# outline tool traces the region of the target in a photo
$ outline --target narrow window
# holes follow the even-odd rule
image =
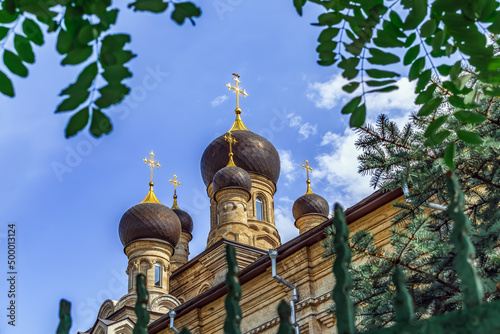
[[[257,197],[256,200],[256,216],[258,220],[264,220],[263,217],[264,217],[263,210],[263,200],[259,197]]]
[[[133,283],[134,272],[133,268],[130,269],[129,284],[129,289],[132,289],[133,287],[133,285],[134,281]]]
[[[155,265],[155,284],[153,284],[157,287],[161,287],[161,265],[157,263]]]

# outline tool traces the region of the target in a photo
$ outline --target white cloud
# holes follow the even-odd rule
[[[358,162],[357,157],[360,152],[356,150],[354,144],[357,138],[355,132],[350,129],[346,129],[343,135],[328,132],[323,136],[322,145],[331,145],[331,152],[323,153],[316,157],[317,167],[311,175],[313,184],[320,185],[326,190],[324,196],[332,206],[336,202],[340,203],[346,208],[354,204],[374,191],[369,185],[370,176],[362,177],[357,171]]]
[[[415,97],[414,91],[415,83],[411,83],[406,77],[403,77],[396,82],[400,89],[387,93],[383,93],[367,94],[367,102],[368,116],[378,115],[380,113],[387,113],[391,110],[400,110],[407,113],[412,111],[415,107],[414,103]],[[338,74],[325,82],[314,82],[309,84],[305,95],[319,108],[332,109],[335,107],[341,107],[356,95],[346,93],[342,88],[348,81]]]
[[[292,213],[292,208],[293,202],[290,198],[286,197],[281,197],[275,200],[275,217],[276,227],[279,231],[282,243],[283,243],[295,237],[299,234],[299,230],[294,226],[294,219]]]
[[[303,123],[303,120],[301,116],[297,116],[293,113],[291,113],[286,116],[290,119],[289,124],[290,128],[298,128],[298,132],[300,136],[298,140],[304,140],[317,133],[317,124],[312,125],[309,122]]]
[[[278,150],[279,156],[280,156],[281,166],[281,173],[286,179],[286,185],[289,185],[289,183],[295,180],[296,174],[296,163],[293,161],[292,156],[292,152],[289,150]]]
[[[220,95],[222,96],[217,96],[215,99],[210,102],[212,107],[215,107],[221,104],[227,100],[228,98],[228,96],[226,95]]]

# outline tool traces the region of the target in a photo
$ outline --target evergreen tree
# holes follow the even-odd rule
[[[472,224],[471,238],[476,250],[476,265],[485,288],[487,300],[500,299],[500,258],[497,253],[500,242],[500,176],[498,172],[500,164],[500,98],[485,95],[482,85],[466,72],[461,75],[467,80],[466,89],[471,95],[468,107],[448,97],[453,95],[435,78],[427,90],[436,97],[444,98],[444,103],[429,116],[423,117],[412,115],[410,122],[401,129],[385,115],[380,115],[375,126],[368,125],[357,130],[359,136],[356,144],[363,152],[358,158],[360,162],[359,173],[372,175],[371,185],[387,191],[397,188],[408,189],[406,203],[394,203],[399,209],[390,231],[390,246],[382,248],[377,245],[372,234],[366,231],[362,231],[352,236],[350,243],[356,263],[352,265],[353,285],[352,295],[357,309],[357,322],[359,330],[391,325],[395,319],[393,304],[395,287],[391,276],[398,263],[408,278],[408,285],[414,301],[417,318],[432,316],[461,308],[461,298],[459,281],[453,267],[454,250],[450,241],[452,225],[446,211],[435,209],[429,203],[448,204],[448,196],[445,183],[445,173],[449,166],[454,167],[467,200],[466,214],[470,217]],[[327,254],[333,254],[331,242],[326,243]],[[451,158],[452,150],[456,150],[455,159]],[[333,236],[333,229],[328,229],[327,233]],[[480,135],[474,137],[472,129]]]

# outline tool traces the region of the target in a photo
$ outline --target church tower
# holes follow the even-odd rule
[[[171,258],[181,236],[181,223],[176,213],[158,200],[153,190],[153,168],[162,166],[154,159],[155,155],[150,151],[150,159],[142,159],[151,169],[151,176],[149,192],[142,202],[132,207],[123,214],[119,226],[119,236],[124,247],[124,251],[128,259],[127,273],[129,278],[128,293],[119,300],[115,310],[125,306],[134,306],[136,298],[136,286],[135,277],[140,273],[146,276],[146,287],[150,296],[149,308],[153,311],[160,312],[166,312],[180,304],[178,300],[169,294],[169,284],[172,271],[171,264]]]
[[[309,161],[305,160],[306,163],[301,166],[306,169],[307,175],[307,189],[305,194],[301,196],[295,201],[292,209],[295,222],[295,226],[299,229],[299,233],[302,234],[327,220],[329,211],[329,204],[324,198],[318,195],[313,192],[310,186],[311,182],[308,174],[314,170],[309,165]]]
[[[274,196],[280,172],[280,161],[278,152],[268,140],[250,131],[243,122],[241,116],[241,110],[239,106],[239,95],[248,96],[247,92],[239,87],[240,80],[238,74],[234,74],[235,85],[227,84],[225,85],[236,94],[236,119],[229,131],[237,144],[232,147],[233,159],[236,166],[247,172],[251,180],[251,187],[249,191],[249,198],[246,204],[246,223],[250,232],[248,237],[241,241],[238,235],[225,234],[224,238],[236,241],[267,250],[278,247],[281,243],[279,234],[275,226],[274,203]],[[225,139],[226,134],[213,140],[205,150],[201,160],[201,171],[203,180],[207,188],[207,194],[210,199],[210,231],[207,242],[207,248],[221,238],[219,225],[221,220],[221,213],[214,187],[214,175],[226,166],[230,148]],[[224,223],[229,223],[227,211],[224,218]],[[234,224],[241,224],[237,220]],[[244,201],[243,196],[239,200]],[[237,196],[242,196],[239,192]]]

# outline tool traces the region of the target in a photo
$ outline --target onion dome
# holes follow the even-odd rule
[[[321,215],[327,218],[329,213],[329,205],[327,201],[322,197],[318,195],[313,192],[310,186],[311,182],[309,178],[309,173],[314,170],[309,166],[309,161],[305,160],[306,163],[301,166],[306,170],[307,174],[307,188],[306,193],[298,198],[294,203],[292,210],[293,215],[296,220],[300,217],[309,214],[314,214]]]
[[[124,247],[133,242],[146,239],[160,240],[169,243],[174,249],[180,240],[181,228],[181,223],[177,215],[174,211],[160,203],[153,192],[153,182],[150,182],[150,189],[147,195],[143,201],[127,210],[121,218],[119,226],[119,233],[120,239]]]
[[[194,227],[192,218],[188,213],[183,210],[179,208],[174,208],[172,209],[178,217],[180,221],[181,225],[181,228],[182,232],[192,233]]]
[[[276,184],[278,180],[280,172],[280,160],[279,155],[275,147],[265,138],[252,132],[245,130],[232,130],[232,134],[239,144],[233,148],[234,157],[234,161],[236,165],[248,172],[262,175],[268,178]],[[227,164],[228,148],[223,135],[211,142],[202,155],[201,164],[201,172],[204,183],[208,187],[214,178],[214,175]]]
[[[213,186],[214,194],[220,190],[230,188],[240,188],[245,190],[250,193],[252,185],[252,181],[248,172],[243,169],[239,167],[233,166],[228,166],[221,169],[217,172],[213,178]]]
[[[300,217],[309,214],[316,214],[321,215],[327,218],[329,213],[329,205],[327,201],[322,197],[318,195],[313,193],[309,193],[301,196],[294,202],[292,211],[293,215],[296,220]]]

